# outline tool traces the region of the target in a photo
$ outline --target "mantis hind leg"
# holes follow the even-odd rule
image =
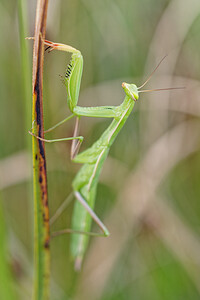
[[[50,225],[54,225],[53,224],[59,217],[71,202],[72,201],[74,196],[72,191],[68,196],[63,202],[60,206],[56,211],[54,215],[51,217],[50,221]]]
[[[76,198],[82,205],[87,211],[95,222],[100,228],[102,231],[104,235],[105,236],[109,236],[110,233],[109,232],[107,228],[102,222],[99,218],[87,203],[86,201],[78,191],[75,191],[74,193]]]
[[[107,228],[95,213],[87,203],[86,201],[77,190],[76,192],[75,190],[74,194],[76,198],[87,211],[95,222],[100,228],[102,230],[103,234],[101,234],[93,232],[89,232],[81,231],[70,229],[65,229],[58,231],[52,233],[52,237],[53,237],[68,233],[78,234],[82,234],[92,236],[105,236],[103,237],[109,236],[110,233],[109,232]],[[55,221],[62,212],[64,210],[60,211],[58,209],[55,214],[51,219],[51,224]],[[66,199],[66,202],[69,202],[69,197],[71,198],[72,194],[68,195],[70,196]],[[64,206],[66,207],[66,204],[65,204],[61,206],[65,207]]]

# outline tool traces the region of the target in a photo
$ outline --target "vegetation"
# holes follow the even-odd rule
[[[199,255],[200,251],[199,230],[200,226],[199,143],[199,77],[199,59],[200,2],[193,0],[189,2],[173,0],[169,1],[72,0],[74,1],[51,1],[48,8],[46,38],[53,41],[69,44],[80,50],[84,58],[84,65],[79,102],[80,106],[118,105],[123,101],[124,92],[120,85],[124,81],[141,85],[164,55],[169,54],[148,84],[148,89],[178,86],[186,86],[185,90],[161,92],[142,94],[132,114],[113,145],[102,172],[98,188],[95,211],[101,218],[111,234],[108,238],[92,237],[80,273],[75,273],[69,251],[69,235],[52,238],[50,242],[51,277],[50,300],[79,299],[119,300],[124,299],[155,300],[199,299],[200,295],[199,277],[200,273]],[[1,217],[0,244],[0,278],[5,278],[6,285],[1,288],[0,295],[3,299],[31,299],[33,282],[34,265],[33,260],[33,217],[32,174],[30,145],[31,137],[28,133],[32,126],[30,113],[31,101],[31,71],[29,65],[32,54],[32,41],[24,41],[23,36],[34,36],[36,2],[30,1],[25,5],[24,1],[5,1],[0,4],[1,43],[0,70],[1,85],[0,136],[0,179],[1,197],[0,213]],[[64,75],[70,56],[57,50],[44,55],[44,87],[43,96],[45,129],[50,127],[70,114],[66,100],[66,90],[59,75]],[[80,167],[70,161],[70,142],[66,142],[46,145],[47,172],[50,215],[51,217],[70,193],[72,180]],[[80,150],[88,148],[109,125],[110,120],[91,118],[81,118],[80,133],[85,138]],[[73,208],[73,201],[56,222],[49,228],[51,232],[70,227]],[[45,137],[55,138],[72,136],[75,121],[71,120]],[[99,230],[93,225],[93,231]]]

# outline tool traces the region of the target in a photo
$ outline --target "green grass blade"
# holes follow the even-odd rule
[[[2,204],[2,199],[0,198],[0,247],[0,299],[10,299],[8,300],[16,299],[16,297],[14,297],[13,288],[13,279],[12,277],[10,268],[7,261],[7,257],[8,251],[6,245],[6,230],[4,220]]]
[[[18,0],[18,12],[19,28],[20,48],[21,68],[21,72],[23,88],[22,90],[23,94],[22,97],[24,101],[24,109],[25,125],[25,129],[27,133],[30,128],[31,108],[31,72],[29,56],[28,51],[28,43],[26,39],[25,41],[25,37],[28,35],[27,30],[28,26],[27,25],[27,5],[26,1],[20,0]],[[26,143],[27,147],[31,152],[31,140],[28,134],[26,134]]]

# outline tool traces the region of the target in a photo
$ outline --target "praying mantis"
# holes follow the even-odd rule
[[[122,87],[125,93],[125,97],[121,105],[117,106],[83,107],[77,105],[78,101],[83,67],[83,58],[80,51],[70,46],[64,44],[51,42],[45,39],[44,44],[48,46],[49,51],[56,50],[65,51],[72,54],[71,60],[68,66],[64,80],[67,91],[67,103],[72,115],[57,124],[45,132],[50,131],[75,116],[79,119],[81,116],[90,117],[96,117],[113,118],[112,122],[100,137],[91,147],[79,154],[77,154],[80,145],[83,139],[81,136],[77,136],[78,126],[76,122],[74,137],[52,140],[48,140],[35,136],[43,141],[50,142],[69,140],[74,140],[72,143],[72,162],[84,164],[75,177],[72,184],[73,192],[76,199],[72,220],[72,228],[64,232],[72,233],[70,246],[72,256],[75,262],[75,270],[80,269],[87,247],[90,235],[96,235],[90,232],[92,219],[95,221],[102,231],[104,236],[108,236],[110,232],[95,213],[94,208],[98,181],[104,162],[115,139],[125,124],[134,107],[135,103],[139,98],[139,93],[149,91],[141,89],[149,80],[164,58],[160,62],[145,82],[139,88],[134,84],[122,83]],[[168,88],[172,90],[177,88]],[[158,90],[165,90],[163,89],[155,89]]]

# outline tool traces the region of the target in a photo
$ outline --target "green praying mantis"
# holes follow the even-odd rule
[[[79,154],[77,153],[83,138],[82,136],[77,136],[78,128],[78,122],[76,122],[74,137],[52,140],[48,140],[37,137],[35,137],[47,142],[51,142],[69,140],[73,140],[71,153],[72,159],[75,163],[81,163],[83,165],[75,177],[72,184],[73,189],[73,193],[76,199],[72,220],[72,229],[62,231],[72,233],[70,246],[72,255],[75,262],[75,269],[80,269],[84,255],[86,251],[90,235],[101,235],[90,232],[91,228],[92,218],[102,230],[104,236],[108,236],[110,232],[95,213],[94,209],[98,180],[104,162],[108,155],[109,150],[118,134],[126,122],[134,107],[135,103],[139,98],[139,93],[150,91],[140,89],[148,82],[152,75],[160,65],[164,58],[160,62],[145,82],[139,88],[135,84],[121,83],[125,93],[124,101],[118,106],[83,107],[77,106],[78,100],[83,67],[83,58],[80,51],[70,46],[59,43],[55,43],[45,40],[44,44],[48,46],[49,51],[56,50],[65,51],[72,54],[71,60],[67,68],[64,80],[67,91],[67,103],[72,115],[57,124],[45,132],[50,131],[75,116],[79,119],[81,116],[90,117],[101,117],[113,119],[110,125],[95,143],[91,147]],[[167,89],[155,89],[154,91],[163,90]],[[166,88],[169,89],[178,89],[176,88]]]

